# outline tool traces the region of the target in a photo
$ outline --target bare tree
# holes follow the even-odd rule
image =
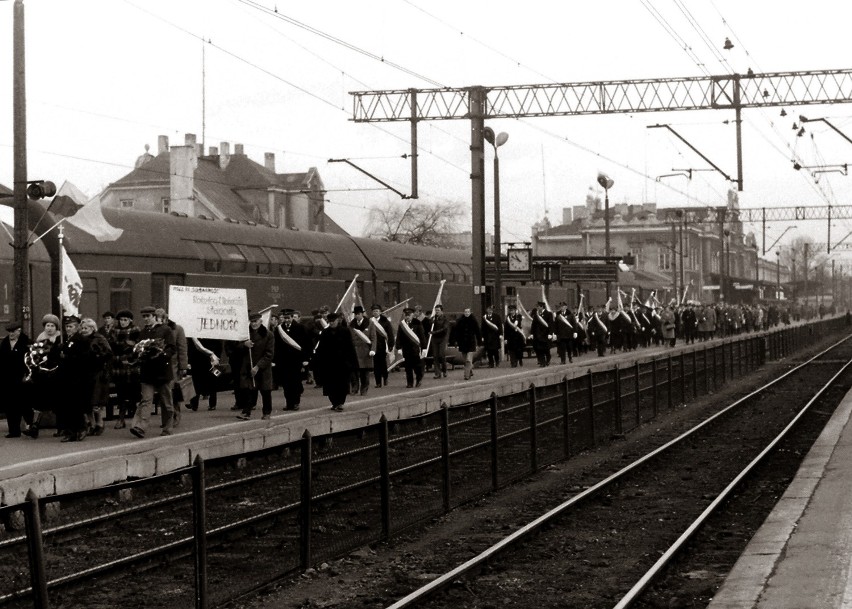
[[[449,203],[422,203],[408,200],[402,204],[391,202],[382,206],[371,208],[365,236],[396,242],[435,246],[444,246],[451,245],[453,241],[453,234],[460,232],[465,213],[462,206]]]

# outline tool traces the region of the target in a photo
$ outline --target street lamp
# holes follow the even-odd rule
[[[499,172],[499,163],[498,148],[507,142],[509,136],[506,132],[501,132],[495,135],[494,131],[489,127],[485,127],[483,133],[485,140],[493,146],[494,152],[494,246],[495,268],[495,299],[498,310],[502,315],[502,301],[501,260],[500,209]]]
[[[599,171],[597,178],[599,185],[604,188],[605,192],[605,256],[610,256],[610,230],[609,207],[608,191],[614,184],[614,180],[610,178],[607,174]]]
[[[776,264],[776,300],[780,300],[780,249],[776,251],[776,255],[777,259]]]

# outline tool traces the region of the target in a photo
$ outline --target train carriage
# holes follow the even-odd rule
[[[324,304],[335,307],[353,278],[357,273],[360,293],[366,305],[376,301],[388,306],[409,297],[426,308],[432,304],[441,279],[447,279],[446,295],[460,311],[470,291],[470,253],[465,251],[404,245],[335,234],[284,230],[240,223],[120,209],[103,209],[103,215],[109,224],[122,230],[121,237],[112,241],[99,241],[91,234],[72,225],[67,225],[65,246],[83,281],[82,314],[94,316],[106,310],[137,309],[151,303],[167,307],[169,285],[182,285],[213,287],[246,288],[250,309],[261,309],[270,305],[298,308],[305,313]]]

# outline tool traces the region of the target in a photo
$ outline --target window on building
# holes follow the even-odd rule
[[[672,268],[672,253],[668,250],[661,247],[658,251],[658,266],[659,270],[664,271],[670,271]]]
[[[711,261],[711,272],[718,273],[720,272],[720,252],[716,250],[713,254]]]
[[[134,200],[132,199],[124,199],[120,201],[120,204],[121,208],[133,208],[134,204]]]
[[[110,279],[110,310],[114,312],[124,309],[133,310],[132,301],[132,279],[124,277],[114,277]]]
[[[699,270],[699,248],[694,247],[690,249],[690,255],[689,259],[690,263],[690,270]]]
[[[163,213],[170,213],[171,211],[171,207],[170,200],[168,197],[164,197],[162,198],[161,199],[161,204]]]
[[[168,299],[170,286],[174,285],[185,286],[184,276],[179,274],[157,273],[151,273],[151,304],[158,307],[162,307],[168,309]]]

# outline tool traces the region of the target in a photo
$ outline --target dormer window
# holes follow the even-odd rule
[[[126,209],[133,208],[134,204],[134,200],[132,199],[124,199],[120,201],[120,207]]]
[[[166,197],[161,198],[162,212],[165,213],[170,213],[171,209],[170,198]]]

